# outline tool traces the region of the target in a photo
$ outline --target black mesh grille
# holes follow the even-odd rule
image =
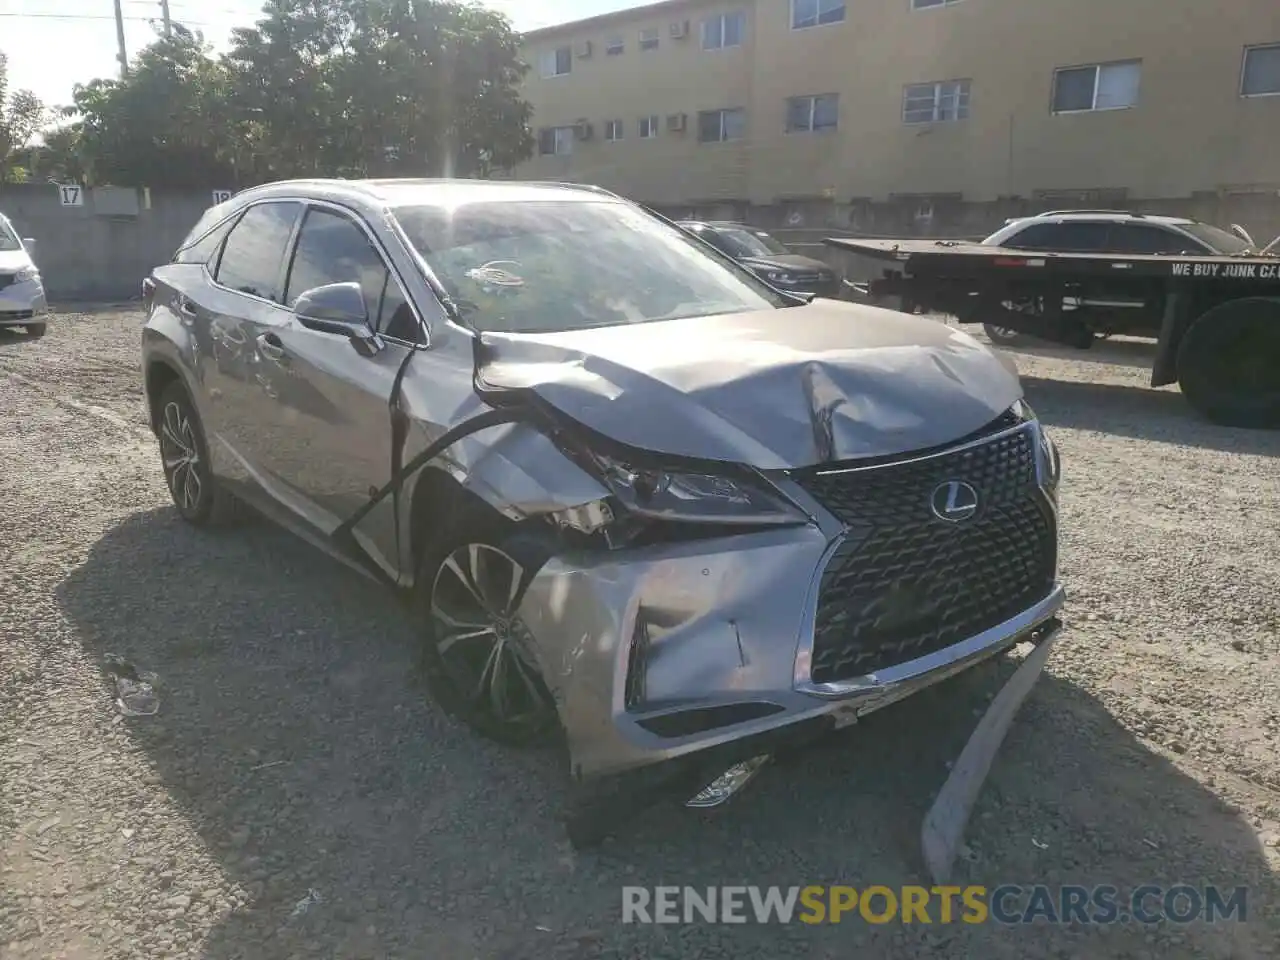
[[[857,677],[937,651],[1005,621],[1049,593],[1056,568],[1056,532],[1052,515],[1037,486],[1033,435],[1029,427],[966,449],[920,460],[843,473],[806,471],[794,477],[809,493],[849,527],[849,536],[833,557],[823,576],[816,615],[811,679],[820,683]],[[977,492],[980,503],[974,516],[956,523],[941,520],[932,512],[932,496],[939,485],[952,480],[966,481]]]

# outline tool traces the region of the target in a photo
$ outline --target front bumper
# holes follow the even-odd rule
[[[822,576],[843,537],[842,526],[827,514],[810,526],[601,554],[555,557],[533,577],[522,602],[521,617],[535,635],[543,673],[555,696],[568,739],[575,777],[583,779],[620,774],[645,766],[811,726],[844,725],[957,674],[1026,640],[1055,618],[1066,600],[1063,587],[1055,582],[1029,606],[995,626],[927,654],[850,679],[818,684],[810,676],[815,616]]]
[[[48,307],[45,292],[41,280],[36,278],[0,288],[0,327],[24,325],[44,321],[48,312]]]

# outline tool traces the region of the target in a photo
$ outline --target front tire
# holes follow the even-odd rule
[[[220,488],[212,471],[207,443],[200,420],[189,395],[182,383],[174,381],[163,390],[158,402],[156,427],[165,479],[175,507],[184,520],[197,527],[212,527],[229,525],[239,517],[237,506],[230,494]]]
[[[414,607],[422,638],[423,667],[432,696],[445,712],[459,719],[486,738],[508,746],[527,747],[550,745],[560,728],[555,704],[543,678],[535,638],[518,613],[524,592],[543,557],[537,545],[520,540],[504,520],[479,517],[473,512],[456,520],[450,532],[428,547],[418,570]]]

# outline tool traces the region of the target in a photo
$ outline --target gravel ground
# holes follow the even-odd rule
[[[1176,392],[1145,387],[1151,344],[1111,341],[1092,352],[1016,351],[1031,402],[1053,428],[1065,461],[1062,571],[1071,593],[1067,630],[1002,750],[975,812],[959,883],[1247,884],[1249,923],[1173,926],[823,925],[621,925],[622,884],[900,884],[924,882],[915,843],[920,819],[981,708],[1013,665],[997,663],[875,716],[843,742],[787,768],[772,768],[732,806],[713,814],[654,814],[635,835],[588,855],[572,853],[555,821],[563,787],[548,757],[514,755],[480,741],[437,714],[412,678],[413,642],[393,598],[263,522],[228,534],[198,534],[180,523],[168,503],[139,392],[137,311],[61,312],[43,340],[0,334],[0,772],[0,958],[262,957],[533,958],[914,957],[930,947],[957,958],[1280,957],[1280,597],[1278,436],[1232,431],[1197,423]],[[103,665],[110,652],[157,673],[162,708],[154,717],[119,717]]]

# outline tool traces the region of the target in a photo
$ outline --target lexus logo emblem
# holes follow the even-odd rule
[[[959,522],[969,519],[975,515],[979,506],[979,497],[974,487],[963,481],[951,480],[939,484],[931,494],[930,503],[933,514],[939,519],[949,522]]]

